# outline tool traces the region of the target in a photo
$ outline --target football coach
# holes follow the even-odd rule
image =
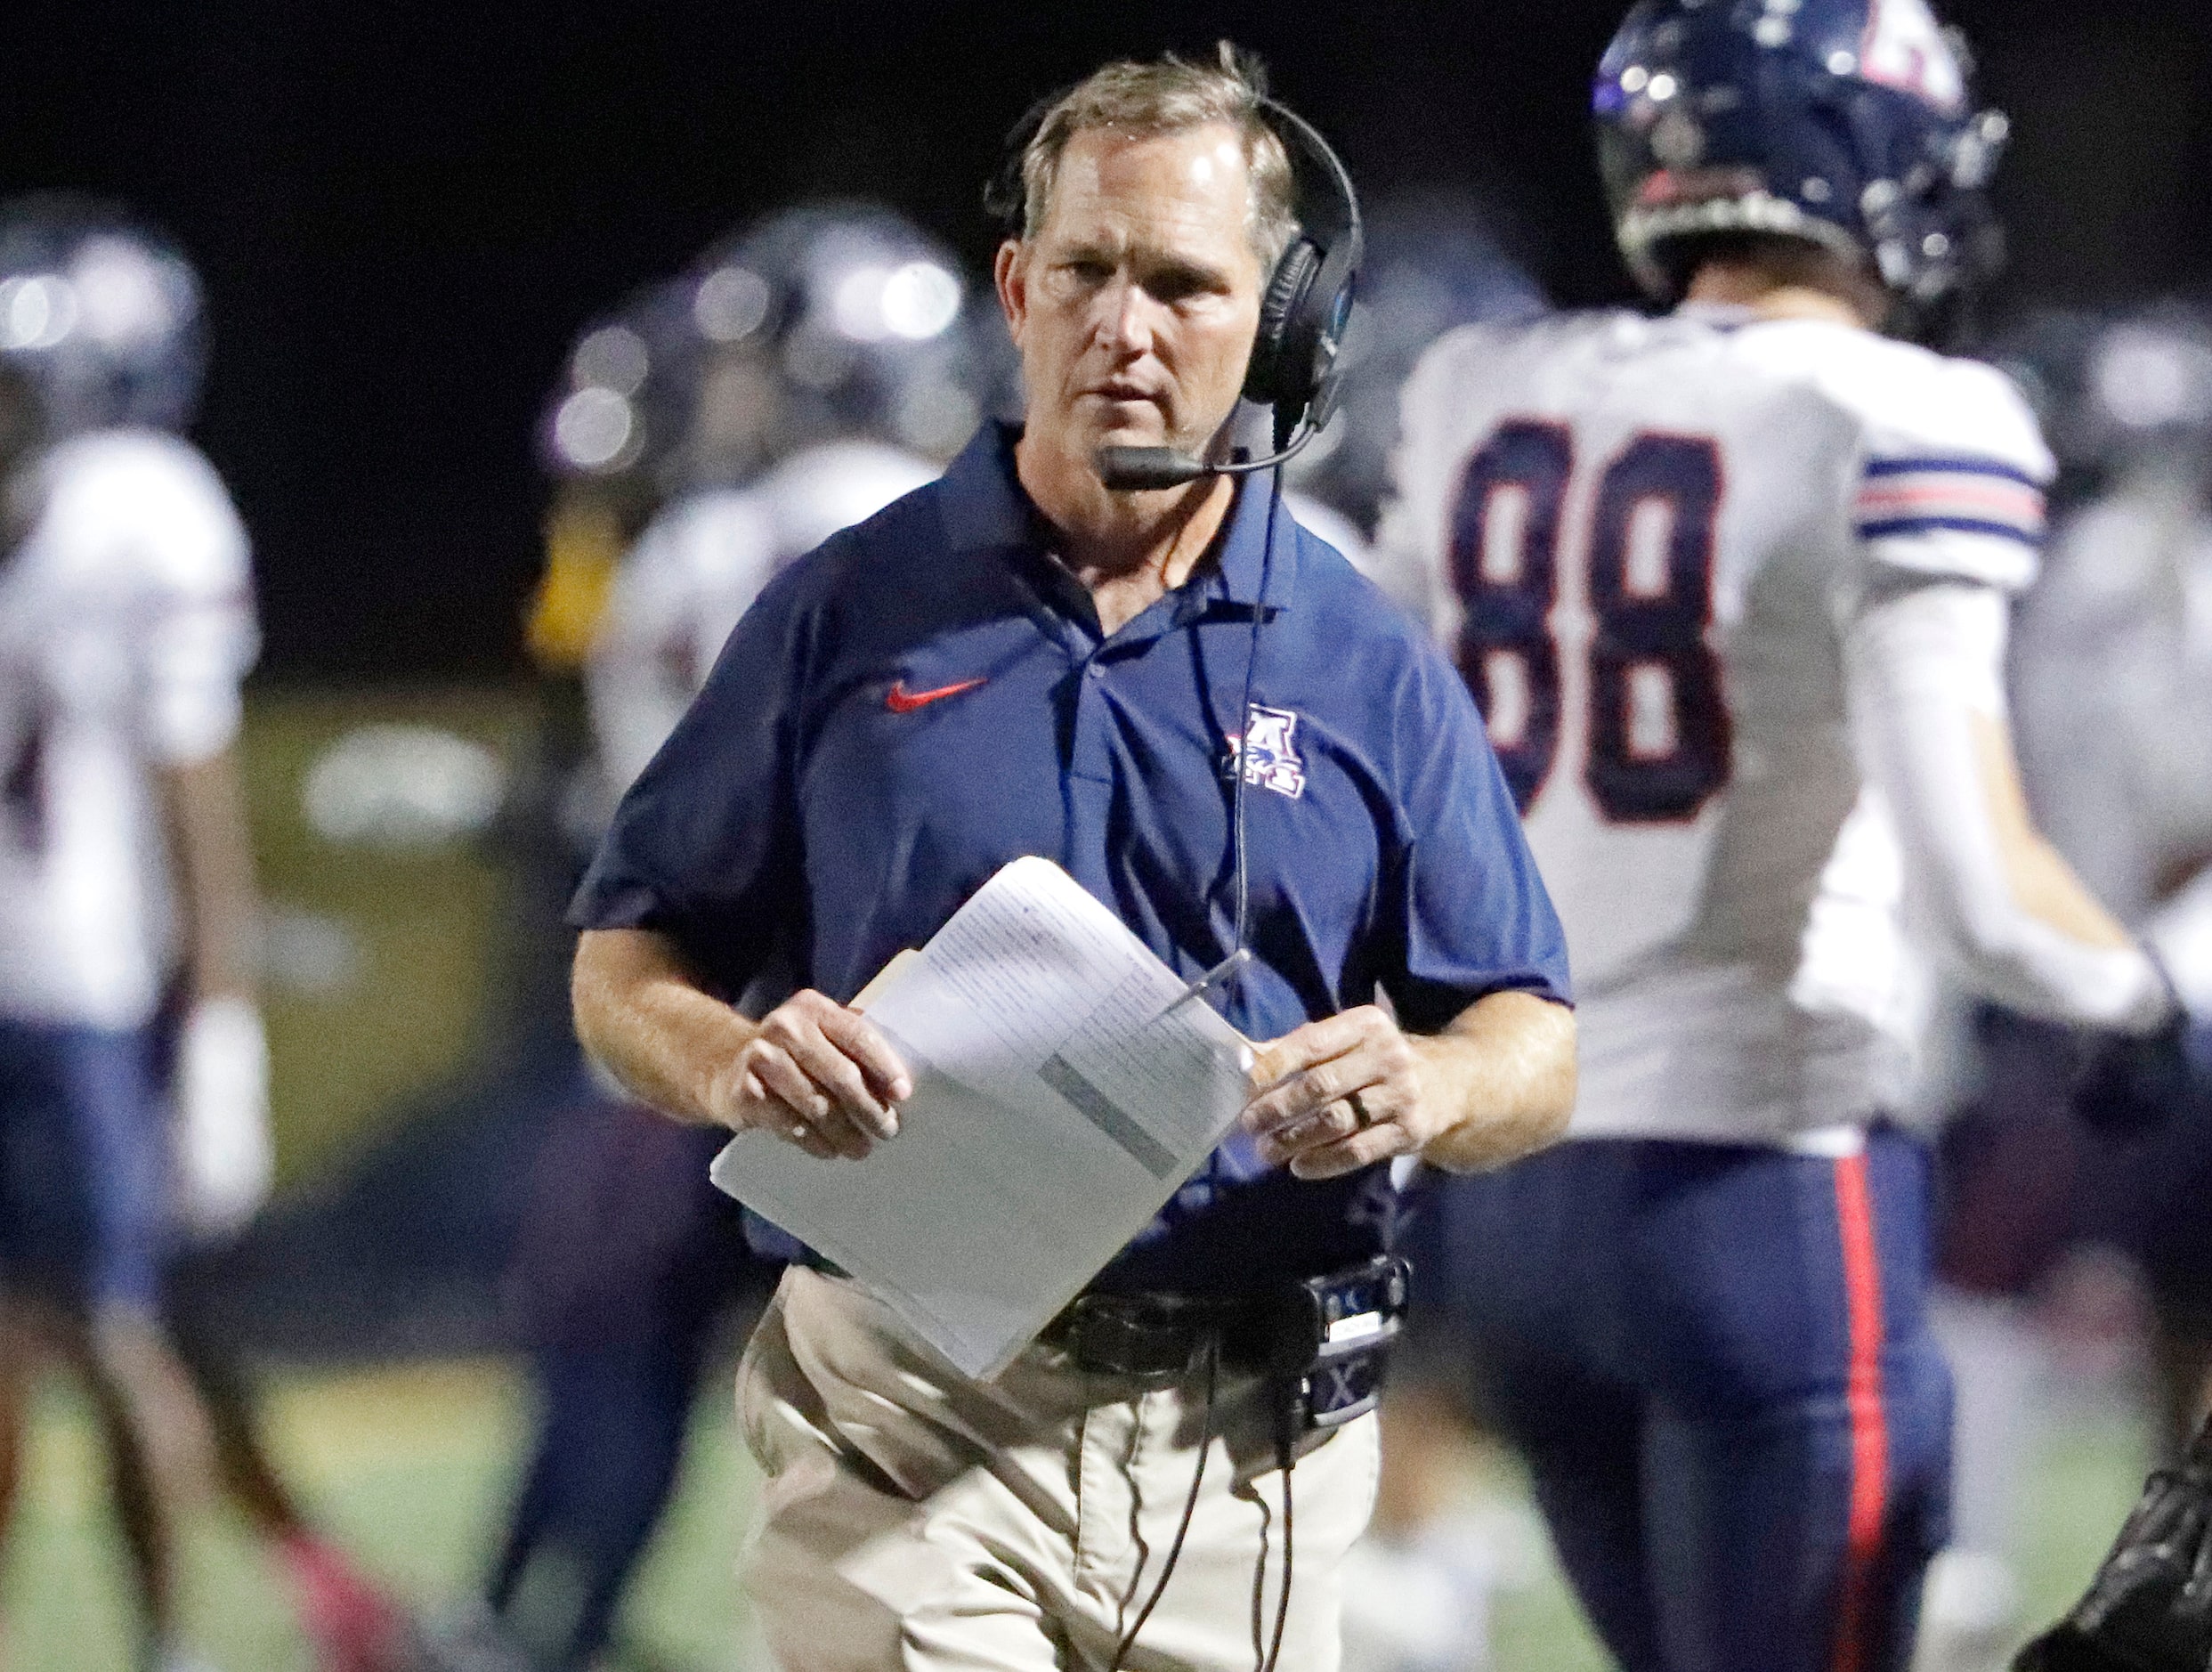
[[[1310,1297],[1380,1270],[1394,1157],[1467,1170],[1503,1163],[1556,1136],[1574,1099],[1574,1035],[1563,938],[1461,677],[1336,552],[1293,524],[1268,477],[1208,475],[1130,489],[1102,449],[1167,449],[1218,465],[1258,346],[1279,360],[1283,296],[1314,276],[1292,152],[1327,149],[1264,93],[1256,65],[1224,49],[1219,63],[1114,62],[1066,92],[1017,134],[1012,231],[996,256],[995,286],[1024,365],[1025,426],[986,426],[942,477],[790,566],[741,621],[689,714],[628,795],[578,897],[574,1001],[580,1037],[637,1097],[682,1120],[763,1131],[848,1166],[851,1190],[870,1191],[870,1153],[896,1138],[910,1070],[847,1001],[900,949],[920,946],[1002,864],[1031,854],[1058,862],[1172,968],[1195,978],[1246,945],[1252,960],[1211,996],[1259,1051],[1241,1125],[1158,1217],[999,1378],[968,1379],[907,1331],[863,1286],[799,1248],[739,1371],[741,1426],[768,1481],[745,1565],[751,1602],[784,1668],[1334,1668],[1340,1559],[1366,1523],[1378,1466],[1374,1418],[1286,1417],[1281,1321]]]

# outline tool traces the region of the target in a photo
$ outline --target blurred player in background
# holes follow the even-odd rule
[[[2043,583],[2024,600],[2013,669],[2025,775],[2038,823],[2095,890],[2157,947],[2193,1014],[2206,1011],[2200,969],[2211,954],[2200,904],[2212,887],[2212,319],[2175,306],[2117,321],[2095,344],[2079,418],[2108,473],[2110,488],[2059,530]],[[2212,1238],[2202,1206],[2212,1186],[2212,1124],[2178,1081],[2175,1108],[2141,1111],[2158,1128],[2098,1166],[2086,1232],[2135,1255],[2150,1281],[2157,1321],[2159,1455],[2176,1458],[2205,1413],[2212,1367]]]
[[[692,283],[693,319],[705,350],[693,422],[681,456],[685,491],[653,519],[621,564],[589,661],[590,709],[604,768],[616,795],[628,785],[682,715],[738,618],[781,565],[932,478],[980,419],[982,407],[966,351],[975,329],[963,323],[963,287],[950,253],[889,211],[855,203],[823,203],[786,210],[708,251]]]
[[[2212,321],[2174,306],[2113,321],[2092,346],[2081,404],[2070,418],[2071,450],[2095,460],[2108,482],[2104,491],[2058,529],[2042,580],[2023,600],[2013,661],[2023,766],[2038,822],[2087,881],[2124,919],[2141,920],[2212,858]]]
[[[715,245],[683,279],[651,288],[618,317],[584,334],[547,426],[547,456],[557,483],[554,550],[532,633],[542,660],[556,642],[573,646],[588,697],[591,783],[568,799],[594,828],[679,718],[737,620],[781,565],[935,476],[994,394],[975,368],[994,363],[960,275],[951,254],[890,211],[859,203],[825,201],[777,214]],[[488,1589],[488,1615],[452,1633],[442,1652],[454,1668],[583,1668],[610,1643],[622,1592],[673,1490],[689,1414],[712,1348],[765,1299],[775,1270],[746,1249],[736,1208],[706,1178],[717,1142],[601,1092],[564,1114],[539,1165],[536,1204],[516,1257],[513,1290],[541,1388],[543,1418],[512,1525]],[[627,548],[598,581],[582,560],[612,534]]]
[[[2173,306],[2113,320],[2042,321],[2026,371],[2044,402],[2058,454],[2101,490],[2058,527],[2041,577],[2017,613],[2012,684],[2026,791],[2038,825],[2117,917],[2150,932],[2194,1007],[2191,970],[2200,956],[2182,897],[2212,857],[2212,334],[2205,321]],[[2090,1132],[2069,1107],[2069,1041],[2058,1031],[2004,1011],[1975,1019],[1980,1095],[1946,1133],[1949,1212],[1940,1252],[1937,1327],[1958,1385],[1956,1541],[1930,1580],[1925,1665],[1948,1671],[1997,1663],[2017,1627],[2017,1557],[2028,1530],[2021,1488],[2038,1436],[2038,1384],[2048,1357],[2032,1301],[2067,1254],[2090,1241],[2134,1254],[2151,1285],[2156,1322],[2159,1452],[2176,1458],[2203,1409],[2205,1376],[2212,1360],[2212,1245],[2201,1207],[2212,1182],[2212,1117],[2179,1081],[2168,1107],[2140,1111],[2143,1132]]]
[[[190,1664],[176,1640],[175,1538],[178,1516],[218,1479],[286,1560],[329,1668],[377,1666],[396,1622],[343,1558],[312,1534],[264,1458],[237,1382],[213,1359],[181,1360],[162,1316],[162,1269],[176,1224],[201,1238],[231,1236],[263,1200],[271,1181],[266,1051],[257,999],[257,902],[236,756],[241,681],[257,650],[246,535],[219,478],[178,434],[194,407],[203,353],[199,284],[168,242],[105,205],[44,197],[0,209],[0,457],[7,516],[0,567],[0,1316],[10,1485],[30,1374],[42,1360],[64,1360],[83,1376],[110,1451],[117,1510],[143,1608],[147,1665]]]
[[[2007,599],[2034,576],[2050,460],[2026,404],[1997,372],[1879,335],[1948,313],[1990,262],[1994,235],[1981,198],[2005,129],[1973,106],[1963,57],[1918,0],[1779,0],[1724,6],[1644,0],[1608,49],[1594,86],[1602,166],[1624,252],[1667,317],[1604,313],[1446,337],[1407,386],[1395,502],[1381,537],[1430,564],[1439,631],[1457,648],[1566,923],[1580,982],[1583,1087],[1568,1142],[1501,1173],[1446,1187],[1430,1258],[1492,1416],[1526,1454],[1564,1566],[1612,1655],[1626,1668],[1899,1668],[1908,1658],[1921,1571],[1947,1533],[1950,1385],[1926,1325],[1930,1157],[1899,1125],[1934,970],[2030,1012],[2135,1035],[2172,1027],[2176,1004],[2159,970],[2037,834],[2017,785],[2002,681]]]
[[[732,1295],[732,1273],[701,1270],[685,1249],[716,1241],[693,1178],[704,1166],[589,1076],[570,1025],[563,987],[573,940],[560,917],[619,790],[596,746],[584,678],[623,556],[657,511],[684,488],[682,467],[701,353],[685,280],[652,283],[579,335],[539,430],[539,454],[553,488],[546,519],[547,567],[532,605],[527,641],[539,676],[540,718],[533,751],[496,825],[518,903],[507,958],[516,975],[506,1058],[557,1101],[533,1166],[526,1214],[509,1263],[504,1310],[532,1358],[539,1419],[516,1501],[482,1602],[449,1623],[432,1647],[436,1664],[460,1669],[584,1665],[606,1645],[628,1579],[673,1487],[693,1373],[685,1356]],[[758,469],[752,458],[728,460],[732,470]]]

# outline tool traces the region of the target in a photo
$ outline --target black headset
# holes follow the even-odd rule
[[[1349,172],[1317,129],[1280,101],[1264,96],[1257,101],[1263,119],[1289,151],[1307,160],[1308,173],[1327,180],[1329,190],[1317,206],[1322,213],[1298,224],[1262,290],[1259,321],[1243,391],[1244,398],[1273,409],[1273,455],[1219,466],[1170,448],[1112,448],[1100,450],[1100,472],[1108,488],[1129,491],[1172,487],[1206,475],[1243,474],[1271,468],[1301,450],[1333,414],[1339,391],[1339,353],[1364,253],[1363,222]],[[1062,88],[1033,105],[1009,135],[1001,166],[984,192],[984,204],[1015,238],[1022,236],[1026,203],[1022,168],[1024,151],[1070,88]]]
[[[1333,414],[1340,387],[1339,354],[1364,254],[1364,223],[1349,171],[1317,129],[1279,101],[1262,100],[1261,110],[1287,150],[1302,152],[1332,189],[1318,238],[1302,223],[1296,227],[1263,292],[1259,324],[1243,393],[1246,398],[1275,409],[1275,447],[1284,450],[1303,423],[1309,439]]]

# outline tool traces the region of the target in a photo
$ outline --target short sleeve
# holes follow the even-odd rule
[[[1853,530],[1870,569],[1987,584],[2010,593],[2023,589],[2036,578],[2045,529],[2045,490],[2054,472],[2053,462],[2025,401],[2005,376],[1978,362],[1931,359],[1867,413],[1866,445],[1852,508]]]
[[[669,934],[713,987],[733,997],[772,955],[782,914],[801,895],[792,784],[793,712],[803,671],[806,613],[798,607],[793,574],[773,585],[729,638],[695,701],[624,797],[570,908],[570,921],[580,929],[644,928]]]
[[[1402,969],[1382,978],[1401,1019],[1413,1032],[1434,1032],[1488,993],[1522,990],[1564,1003],[1572,1000],[1565,935],[1524,835],[1516,808],[1465,685],[1438,654],[1420,645],[1400,702],[1397,757],[1404,765],[1400,791],[1406,842],[1394,874],[1386,881],[1387,902],[1402,939]]]
[[[234,743],[243,723],[242,683],[256,658],[260,638],[241,584],[238,591],[220,600],[184,604],[168,613],[152,632],[149,643],[146,726],[153,755],[168,765],[188,765],[214,757]]]
[[[163,765],[184,766],[212,757],[234,743],[242,720],[241,684],[258,654],[247,535],[214,467],[189,444],[165,435],[121,432],[87,436],[57,450],[49,461],[50,499],[45,522],[80,580],[100,596],[129,597],[141,660],[139,725],[149,755]]]

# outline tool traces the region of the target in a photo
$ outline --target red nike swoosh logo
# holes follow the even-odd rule
[[[887,706],[895,713],[908,713],[934,702],[970,690],[987,683],[987,678],[976,678],[928,690],[909,693],[903,679],[895,685],[887,694]]]

